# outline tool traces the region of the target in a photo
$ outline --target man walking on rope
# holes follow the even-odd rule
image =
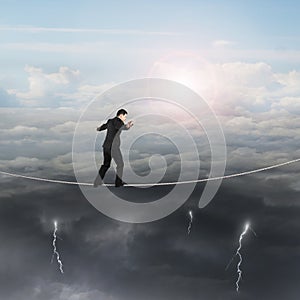
[[[122,155],[120,149],[120,135],[122,130],[126,130],[130,129],[133,125],[133,121],[129,121],[127,124],[123,124],[126,120],[127,111],[124,109],[119,109],[115,118],[110,119],[104,124],[97,128],[97,131],[102,131],[106,129],[107,131],[106,137],[104,142],[102,146],[103,150],[104,161],[100,168],[97,176],[94,182],[94,187],[101,185],[104,177],[111,164],[111,161],[113,158],[117,166],[116,171],[115,186],[118,187],[122,186],[126,183],[122,180],[124,163]]]

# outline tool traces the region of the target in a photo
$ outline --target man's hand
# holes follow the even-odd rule
[[[96,130],[99,131],[100,131],[100,127],[97,127]]]
[[[133,125],[133,121],[132,120],[130,121],[126,124],[126,126],[128,129],[132,127]]]

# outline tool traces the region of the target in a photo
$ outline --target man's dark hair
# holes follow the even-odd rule
[[[117,116],[122,115],[120,114],[126,115],[124,114],[128,114],[126,110],[125,109],[121,109],[117,111]]]

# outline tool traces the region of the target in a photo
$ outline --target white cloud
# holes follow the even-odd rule
[[[299,67],[300,57],[300,51],[291,49],[284,50],[276,49],[261,49],[257,48],[251,49],[244,49],[236,47],[219,47],[214,46],[210,47],[204,48],[200,52],[202,56],[211,61],[224,63],[229,62],[243,61],[248,63],[257,61],[261,61],[270,63],[275,64],[275,66],[278,62],[281,67],[283,63],[291,68],[295,68],[295,63]]]
[[[61,96],[64,99],[67,104],[68,100],[73,102],[69,103],[74,105],[74,99],[79,105],[80,103],[85,104],[92,100],[95,97],[99,95],[115,85],[115,83],[111,82],[110,83],[106,83],[98,85],[83,84],[78,86],[77,90],[72,93],[64,92],[66,93],[57,93],[57,96]]]
[[[238,86],[247,87],[263,87],[270,84],[273,80],[273,74],[271,66],[265,63],[261,62],[249,64],[250,63],[237,62],[232,63],[227,63],[219,65],[216,65],[216,69],[215,71],[221,74],[224,85],[228,85],[238,87]]]
[[[277,110],[280,109],[288,111],[289,113],[293,115],[297,114],[297,116],[300,112],[300,97],[296,96],[298,97],[284,97],[279,100],[279,101],[272,104],[272,108]],[[297,126],[297,124],[294,125]]]
[[[88,28],[77,28],[55,27],[44,27],[24,26],[1,26],[0,31],[9,31],[29,33],[43,33],[47,32],[64,33],[89,33],[115,35],[171,35],[169,36],[175,35],[179,35],[181,34],[176,32],[158,31],[151,31],[131,29],[110,29]]]
[[[289,71],[291,72],[283,73],[278,73],[274,75],[278,83],[282,85],[283,89],[281,91],[280,96],[286,97],[287,96],[300,96],[300,84],[299,86],[300,78],[300,72],[296,71]]]
[[[235,43],[235,42],[227,40],[216,40],[214,41],[213,42],[213,47],[224,47],[231,46],[237,43]]]
[[[214,97],[211,103],[216,112],[225,133],[228,149],[227,172],[232,173],[236,170],[245,171],[258,167],[262,167],[295,158],[300,154],[297,150],[299,144],[300,128],[300,97],[299,93],[300,79],[299,73],[294,71],[283,73],[276,73],[268,64],[261,62],[251,64],[239,62],[221,64],[211,64],[209,68],[215,81],[207,83],[206,90],[210,92]],[[7,112],[11,117],[2,123],[1,137],[1,166],[6,170],[10,168],[31,173],[35,172],[43,177],[43,166],[51,170],[50,175],[66,174],[72,170],[70,155],[74,130],[80,111],[71,109],[64,110],[59,109],[51,110],[27,110],[23,112],[11,109],[5,109],[5,116]],[[110,83],[99,86],[79,82],[73,85],[73,89],[62,92],[61,86],[67,86],[77,80],[77,72],[68,68],[61,68],[58,72],[46,73],[38,68],[28,67],[28,72],[34,74],[33,78],[45,82],[51,82],[56,89],[52,94],[59,95],[66,103],[67,99],[75,99],[79,101],[83,98],[91,100],[93,96],[110,87]],[[171,140],[176,136],[180,140],[181,130],[175,130],[174,126],[167,122],[153,125],[149,120],[150,125],[146,125],[143,119],[137,119],[133,130],[122,145],[124,152],[129,148],[131,140],[144,133],[147,126],[155,132],[162,130]],[[109,102],[102,107],[98,102],[94,104],[82,133],[82,144],[95,133],[90,131],[111,111],[114,104]],[[148,143],[144,143],[145,160],[134,161],[134,166],[140,168],[145,166],[150,155]],[[146,108],[143,106],[129,111],[133,118]],[[37,94],[44,84],[37,84],[28,91]],[[195,136],[204,135],[202,130],[189,128]],[[201,155],[209,150],[207,142],[205,146],[201,144]],[[181,120],[180,116],[172,115],[184,127],[186,119]],[[104,136],[99,135],[97,142],[100,145]],[[97,153],[97,163],[100,163],[101,155]],[[173,62],[171,70],[176,72],[176,66]],[[82,158],[82,168],[85,169],[85,162]],[[195,111],[196,115],[201,116],[202,112]],[[188,157],[181,153],[182,157],[188,161]],[[168,66],[164,64],[160,67],[168,69]],[[64,154],[68,159],[61,160]],[[159,171],[160,163],[155,167]],[[25,169],[28,165],[32,169]],[[192,162],[189,168],[193,168]]]
[[[19,100],[19,104],[24,107],[81,107],[85,105],[98,95],[110,88],[115,84],[111,82],[97,85],[88,84],[82,80],[79,70],[72,69],[66,66],[61,66],[57,72],[46,72],[42,69],[37,67],[27,65],[24,70],[28,75],[28,89],[24,91],[21,91],[17,89],[10,89],[6,92]]]
[[[48,104],[50,104],[49,101],[53,100],[53,99],[59,91],[72,88],[72,85],[76,84],[79,78],[80,72],[77,70],[73,70],[67,67],[60,67],[58,72],[50,73],[46,73],[40,68],[35,67],[26,65],[25,72],[28,73],[28,91],[22,92],[16,92],[16,96],[20,99],[23,104],[28,105],[36,105],[41,104],[42,107],[41,99]]]

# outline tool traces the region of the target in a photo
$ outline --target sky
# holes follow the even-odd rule
[[[67,181],[83,180],[90,183],[103,158],[101,146],[106,133],[97,133],[95,129],[113,115],[121,105],[129,111],[128,120],[134,119],[134,127],[121,134],[121,149],[125,160],[124,177],[125,182],[142,182],[206,179],[215,165],[220,171],[225,164],[224,175],[248,171],[300,158],[299,144],[300,104],[300,31],[298,1],[44,1],[16,1],[0,0],[0,171],[30,176]],[[300,238],[299,162],[263,172],[223,180],[209,204],[200,210],[198,203],[205,190],[205,183],[167,187],[104,189],[36,181],[0,175],[0,261],[0,300],[98,300],[257,299],[299,299]],[[170,195],[173,202],[181,204],[166,216],[150,222],[140,223],[119,220],[97,210],[90,195],[107,204],[115,198],[134,204],[150,203]],[[246,222],[250,223],[256,235],[249,231],[243,238],[240,291],[236,291],[238,257],[234,259],[226,271],[226,266],[235,253]],[[52,261],[54,220],[58,223],[57,245],[64,267],[64,274],[60,273],[56,260]],[[113,164],[104,181],[113,184],[115,173]],[[134,213],[120,210],[121,219],[135,218]],[[187,234],[190,209],[194,212],[191,233]],[[156,79],[160,86],[152,89],[150,77]],[[150,83],[147,90],[142,83]],[[185,203],[180,197],[186,193]]]

